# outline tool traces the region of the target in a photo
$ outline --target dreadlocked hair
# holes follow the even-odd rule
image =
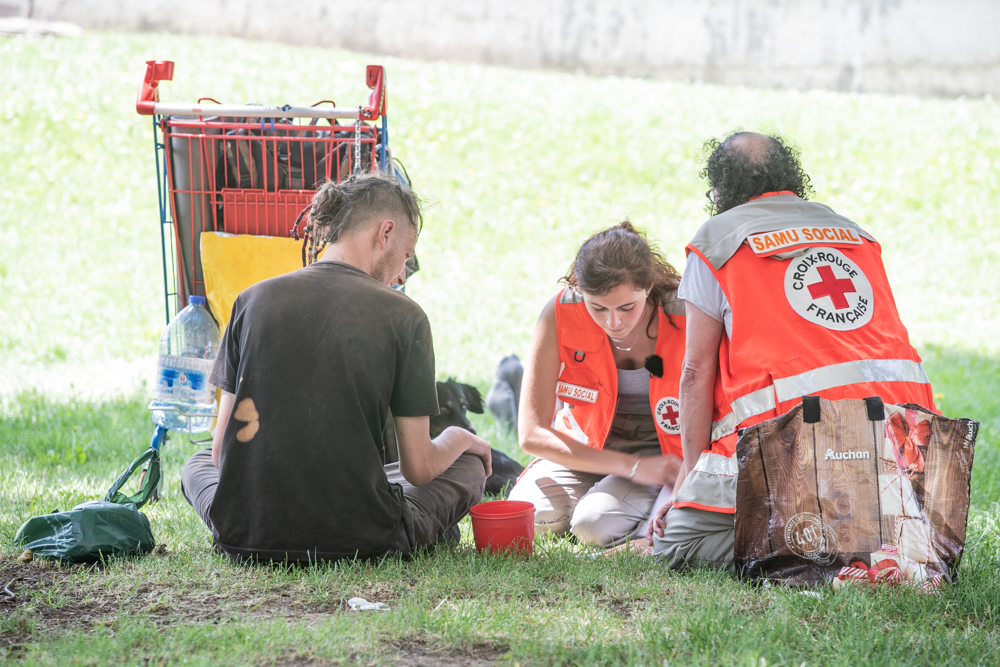
[[[593,235],[581,246],[569,271],[559,282],[578,288],[581,292],[593,295],[603,295],[622,285],[628,285],[638,290],[650,290],[648,301],[663,308],[677,290],[681,276],[656,247],[650,244],[644,233],[638,230],[627,219],[619,224]],[[647,325],[647,334],[653,319],[652,315]],[[676,326],[667,314],[672,326]]]
[[[410,187],[394,176],[376,172],[353,174],[339,184],[328,180],[317,190],[307,211],[308,218],[302,232],[303,250],[303,265],[314,263],[329,244],[338,242],[344,235],[365,228],[379,217],[392,219],[400,223],[405,220],[420,233],[423,222],[420,200]],[[293,237],[298,239],[297,231],[299,220],[293,231]]]

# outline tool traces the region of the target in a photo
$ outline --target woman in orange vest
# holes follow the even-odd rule
[[[579,250],[562,291],[546,304],[536,325],[523,378],[518,427],[521,450],[536,457],[513,489],[509,499],[530,501],[536,506],[536,528],[560,534],[570,531],[584,543],[606,546],[645,535],[647,520],[658,498],[666,498],[678,475],[681,462],[678,384],[684,352],[685,322],[682,303],[675,298],[680,275],[627,220],[588,239]]]

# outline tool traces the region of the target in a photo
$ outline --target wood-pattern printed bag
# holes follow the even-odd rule
[[[979,422],[967,419],[948,419],[913,404],[884,406],[880,398],[831,400],[803,396],[803,403],[787,413],[744,430],[736,447],[739,464],[735,524],[735,555],[737,568],[744,576],[796,585],[913,585],[932,592],[955,577],[965,544],[974,448]]]

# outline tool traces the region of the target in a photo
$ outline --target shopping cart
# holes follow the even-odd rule
[[[326,181],[340,182],[355,172],[381,170],[403,175],[394,167],[389,147],[385,72],[382,66],[371,65],[366,68],[366,83],[371,92],[366,105],[339,107],[329,99],[307,107],[222,104],[211,98],[201,98],[195,103],[160,102],[160,82],[173,80],[174,62],[148,60],[135,107],[139,115],[152,116],[158,194],[165,311],[167,324],[192,295],[207,296],[202,254],[202,236],[243,235],[284,238],[297,235],[293,230],[319,184]],[[167,438],[166,428],[156,427],[150,447],[158,451]],[[215,412],[188,413],[174,409],[189,422],[217,416]],[[217,322],[224,326],[230,313],[212,312]],[[201,444],[209,439],[194,439],[189,431],[188,439]]]

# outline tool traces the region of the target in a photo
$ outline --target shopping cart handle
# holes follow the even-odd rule
[[[366,69],[366,82],[368,87],[373,91],[370,95],[367,109],[362,109],[362,116],[367,120],[373,120],[385,115],[387,111],[387,102],[385,94],[385,78],[384,67],[379,65],[368,65]]]
[[[212,105],[207,107],[201,104],[179,103],[160,104],[158,82],[172,80],[174,71],[174,61],[146,61],[146,71],[137,96],[136,111],[141,115],[173,114],[180,115],[202,115],[207,108],[213,115],[252,118],[359,118],[372,121],[386,114],[387,100],[384,68],[379,65],[369,65],[366,69],[366,82],[371,91],[367,107],[354,107],[325,109],[287,106],[281,107],[263,107],[252,105]]]
[[[162,80],[172,80],[174,68],[174,61],[152,61],[146,61],[146,71],[137,96],[136,107],[137,113],[141,115],[154,115],[154,104],[159,101],[158,83]]]

